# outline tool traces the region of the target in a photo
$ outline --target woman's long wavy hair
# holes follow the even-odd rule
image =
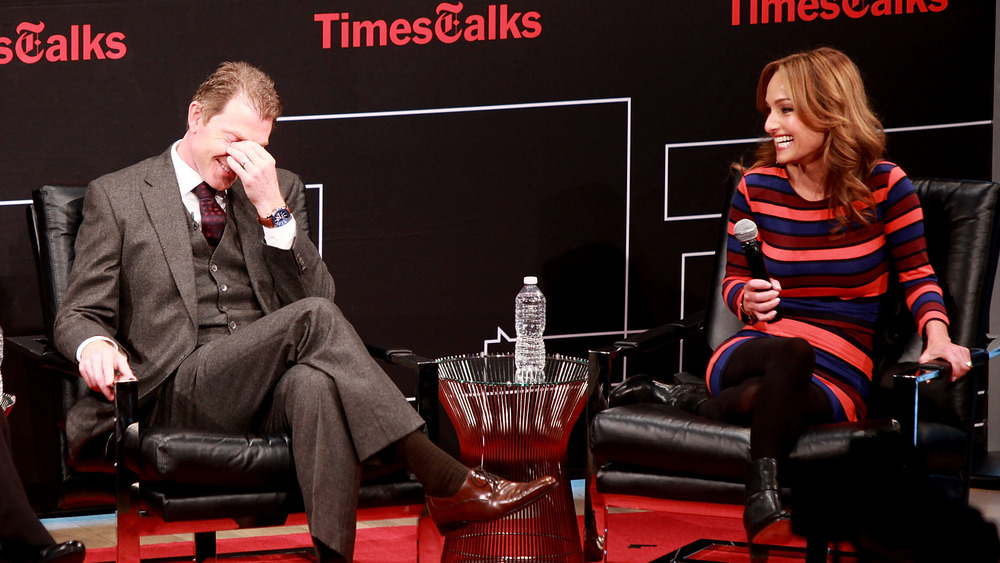
[[[874,197],[864,181],[884,155],[886,139],[880,120],[873,114],[858,67],[843,53],[835,49],[825,47],[794,54],[770,63],[762,70],[757,89],[757,107],[766,116],[766,93],[768,84],[776,74],[785,80],[797,115],[808,128],[825,133],[821,159],[828,168],[825,189],[838,224],[837,230],[848,227],[852,221],[868,225],[874,217]],[[754,166],[773,165],[776,161],[776,149],[771,139],[760,144],[756,153]]]

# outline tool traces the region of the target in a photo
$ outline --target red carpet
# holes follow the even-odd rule
[[[738,514],[720,514],[718,509],[711,508],[697,513],[648,512],[614,514],[610,516],[608,542],[610,562],[617,563],[648,563],[701,538],[743,541],[745,537]],[[355,561],[361,563],[407,563],[416,561],[417,526],[359,528],[356,542]],[[223,539],[218,542],[219,554],[306,548],[310,545],[308,533],[246,538]],[[141,558],[180,558],[193,556],[193,542],[143,545],[141,549]],[[282,562],[299,563],[312,559],[303,554],[293,553],[226,557],[226,561],[274,563]],[[114,561],[114,548],[89,549],[85,563],[100,563]],[[423,543],[425,561],[440,561],[440,546],[427,545]],[[698,505],[692,505],[695,512],[699,512]]]

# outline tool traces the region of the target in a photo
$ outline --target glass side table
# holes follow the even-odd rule
[[[582,563],[583,557],[570,481],[566,471],[568,438],[573,425],[583,409],[587,383],[588,364],[586,360],[555,355],[547,356],[543,380],[529,384],[513,383],[515,369],[513,354],[482,354],[438,359],[440,397],[457,433],[463,462],[513,481],[528,481],[550,474],[560,483],[537,502],[494,522],[472,524],[461,530],[446,535],[442,557],[443,562],[511,562],[533,561]]]

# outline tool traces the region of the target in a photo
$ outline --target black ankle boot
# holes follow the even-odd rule
[[[613,390],[609,397],[609,405],[618,406],[634,404],[662,404],[695,413],[699,405],[710,398],[707,392],[706,386],[686,383],[672,384],[661,382],[648,375],[637,375],[628,378]]]
[[[791,537],[791,524],[790,513],[782,507],[777,476],[777,461],[773,458],[761,458],[752,461],[749,468],[746,489],[745,511],[743,518],[749,544],[756,544],[776,542],[783,543]]]

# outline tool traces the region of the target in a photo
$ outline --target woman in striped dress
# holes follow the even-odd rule
[[[950,342],[947,315],[938,282],[927,259],[920,204],[909,180],[899,167],[882,159],[886,142],[881,125],[870,109],[858,68],[843,53],[827,47],[776,60],[764,68],[757,89],[757,105],[766,117],[767,141],[760,144],[753,167],[745,173],[733,202],[729,228],[728,263],[722,291],[731,310],[745,321],[745,327],[715,351],[705,374],[712,397],[693,406],[700,415],[739,422],[751,427],[751,456],[744,521],[751,544],[785,540],[791,534],[789,514],[781,505],[777,480],[778,465],[788,456],[806,425],[863,419],[872,373],[873,328],[891,275],[898,275],[910,309],[927,344],[919,361],[944,360],[951,364],[953,379],[963,377],[971,366],[969,350]],[[757,223],[770,281],[752,279],[740,244],[734,237],[734,224],[744,218]]]

